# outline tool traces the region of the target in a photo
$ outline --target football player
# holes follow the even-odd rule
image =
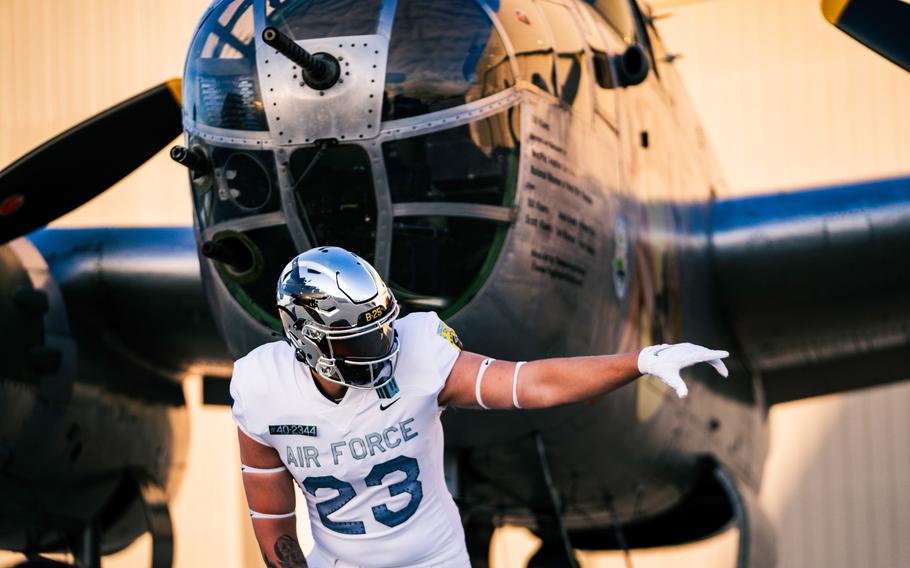
[[[656,376],[684,397],[688,391],[679,374],[683,367],[706,361],[725,377],[728,373],[721,359],[729,353],[688,344],[650,346],[637,353],[517,362],[497,360],[462,350],[456,333],[433,312],[413,313],[398,319],[399,307],[393,295],[370,264],[354,254],[336,247],[318,247],[298,255],[282,271],[277,288],[277,303],[286,339],[263,345],[236,362],[231,383],[233,417],[237,424],[244,485],[255,534],[268,567],[470,567],[460,515],[444,481],[442,412],[446,406],[487,409],[542,408],[580,401],[615,389],[646,373]],[[306,497],[315,549],[305,559],[296,535],[294,481]]]

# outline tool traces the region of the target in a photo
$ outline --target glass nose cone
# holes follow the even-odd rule
[[[375,265],[406,309],[436,309],[448,315],[466,304],[491,272],[509,230],[519,167],[521,120],[516,93],[516,67],[489,11],[473,0],[219,0],[203,18],[191,43],[184,74],[184,120],[188,147],[208,162],[205,175],[191,178],[196,223],[209,264],[239,308],[259,323],[280,330],[274,304],[274,290],[281,268],[297,253],[316,246],[341,246]],[[261,41],[266,27],[273,27],[311,53],[330,53],[342,67],[338,83],[322,93],[305,82],[294,62]]]

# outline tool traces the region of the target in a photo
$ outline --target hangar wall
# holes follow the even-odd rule
[[[656,14],[673,14],[656,24],[670,51],[684,54],[676,61],[734,195],[829,184],[840,181],[910,174],[910,74],[861,46],[822,19],[818,0],[722,0],[707,2],[654,1]],[[890,567],[910,566],[910,444],[910,382],[787,404],[772,408],[770,452],[760,501],[777,527],[780,568],[819,566],[837,568],[855,566]]]
[[[1,0],[0,5],[0,169],[50,137],[109,106],[168,79],[181,76],[185,55],[194,29],[208,4],[208,0],[165,0],[150,2],[142,0]],[[261,564],[246,511],[237,464],[235,435],[227,408],[201,406],[198,377],[185,383],[191,420],[189,463],[183,483],[170,505],[176,534],[176,567],[209,566],[236,568]],[[58,226],[188,226],[193,220],[186,171],[172,162],[164,151],[112,189],[54,224]],[[150,540],[144,537],[120,554],[104,559],[104,568],[130,568],[148,566]],[[19,556],[0,553],[0,566],[11,566]]]
[[[749,193],[909,172],[910,164],[910,75],[872,54],[823,21],[816,0],[718,0],[714,2],[656,1],[656,12],[673,12],[657,23],[670,52],[684,53],[677,62],[734,193]],[[772,440],[762,500],[779,529],[781,566],[910,566],[910,516],[910,383],[778,406],[771,413]],[[207,4],[207,0],[78,0],[0,0],[0,168],[54,134],[105,107],[168,78],[179,76],[193,27]],[[177,566],[251,566],[258,561],[234,464],[233,428],[226,409],[199,406],[198,380],[186,382],[193,421],[190,462],[184,484],[173,504],[177,538]],[[187,225],[191,218],[185,173],[162,153],[111,191],[56,223],[60,226],[123,225]],[[680,550],[633,553],[634,566],[732,566],[732,534]],[[529,555],[535,543],[519,530],[503,530],[496,536],[496,565],[508,566]],[[109,568],[146,566],[149,542],[142,541],[103,564]],[[623,566],[616,554],[588,554],[584,566]],[[0,554],[0,567],[12,564],[13,557]]]
[[[657,26],[670,52],[683,54],[675,64],[679,69],[716,151],[730,187],[737,193],[753,193],[859,179],[910,173],[910,133],[904,125],[910,124],[910,74],[857,43],[823,20],[818,0],[726,0],[704,1],[666,0],[653,2],[657,16]]]

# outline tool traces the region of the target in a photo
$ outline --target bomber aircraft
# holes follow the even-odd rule
[[[750,198],[720,199],[724,183],[701,127],[646,7],[626,0],[216,0],[202,17],[187,55],[184,78],[157,86],[59,135],[0,172],[0,535],[0,548],[27,553],[26,566],[49,565],[42,552],[71,550],[79,567],[99,567],[101,556],[124,547],[148,530],[153,536],[153,567],[171,566],[172,545],[167,500],[179,484],[188,427],[180,376],[191,367],[222,368],[282,331],[274,309],[277,273],[295,253],[320,245],[341,245],[372,261],[407,310],[435,310],[461,333],[466,348],[512,359],[621,352],[651,344],[690,341],[731,351],[731,377],[725,381],[696,368],[687,375],[691,395],[682,400],[648,377],[595,401],[542,411],[445,412],[447,480],[461,510],[474,566],[486,566],[493,526],[502,521],[527,526],[543,540],[530,566],[576,566],[573,548],[625,549],[690,542],[732,525],[739,529],[738,567],[774,564],[774,533],[756,500],[767,449],[769,405],[910,377],[910,263],[910,179],[900,178]],[[194,206],[192,229],[41,229],[47,223],[102,193],[184,132],[184,141],[170,155],[187,169]],[[214,398],[227,382],[214,376],[205,381]]]

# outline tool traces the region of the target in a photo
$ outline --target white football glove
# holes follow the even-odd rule
[[[728,377],[728,371],[721,359],[730,356],[727,351],[710,349],[689,343],[663,344],[646,347],[641,350],[638,359],[638,368],[641,373],[653,375],[675,391],[680,398],[686,397],[688,392],[687,387],[680,375],[680,370],[691,365],[704,362],[709,364],[716,369],[721,376]]]

